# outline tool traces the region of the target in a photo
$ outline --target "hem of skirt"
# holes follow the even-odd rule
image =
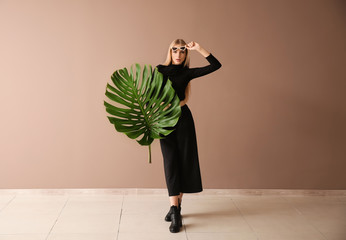
[[[197,190],[190,190],[186,191],[182,191],[180,192],[185,194],[186,193],[199,193],[203,191],[203,189],[199,189]],[[169,194],[169,196],[177,196],[181,194],[171,194],[173,195]]]

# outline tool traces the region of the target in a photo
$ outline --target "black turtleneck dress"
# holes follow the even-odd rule
[[[194,122],[191,112],[186,104],[181,107],[182,112],[173,132],[169,134],[166,138],[160,139],[160,143],[164,161],[164,169],[166,182],[169,196],[175,196],[181,193],[194,193],[203,191],[200,171],[196,136]],[[164,77],[164,82],[168,78],[172,81],[172,85],[181,101],[185,99],[185,90],[188,84],[192,79],[200,77],[215,71],[223,65],[211,54],[205,58],[209,63],[209,65],[202,67],[192,68],[184,67],[184,63],[177,65],[171,64],[167,66],[163,65],[157,65],[158,71],[162,73]]]

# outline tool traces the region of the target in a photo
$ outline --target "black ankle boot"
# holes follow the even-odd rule
[[[175,233],[179,232],[180,230],[181,225],[182,227],[182,223],[181,216],[179,210],[177,206],[171,206],[171,207],[170,211],[172,212],[171,217],[171,224],[169,228],[170,232]]]
[[[173,220],[171,220],[172,208],[170,208],[170,209],[166,216],[165,217],[165,221],[169,222]],[[179,213],[181,216],[181,205],[180,201],[178,207]]]

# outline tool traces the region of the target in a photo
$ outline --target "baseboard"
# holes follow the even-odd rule
[[[134,188],[89,188],[91,189],[83,188],[77,189],[0,189],[0,195],[15,194],[40,194],[55,195],[84,194],[127,195],[145,195],[149,194],[154,195],[167,195],[167,189]],[[224,196],[231,195],[229,196],[240,195],[255,195],[259,196],[263,195],[296,196],[346,196],[346,190],[334,190],[312,189],[205,189],[200,193],[196,193],[199,195],[209,195]]]

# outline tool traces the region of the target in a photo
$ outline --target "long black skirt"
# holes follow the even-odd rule
[[[195,127],[193,118],[190,110],[187,105],[181,107],[182,112],[178,122],[175,127],[175,130],[164,139],[160,139],[160,143],[164,162],[164,172],[169,196],[175,196],[181,193],[195,193],[203,191],[202,185],[199,162]]]

